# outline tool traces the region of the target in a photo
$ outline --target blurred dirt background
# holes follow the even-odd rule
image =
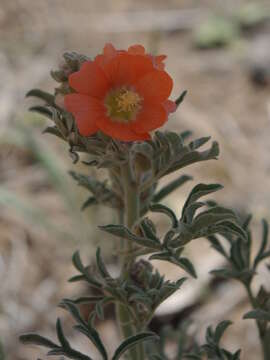
[[[194,181],[187,184],[174,196],[169,197],[167,202],[179,214],[187,193],[196,182],[220,182],[226,186],[215,199],[240,211],[253,212],[255,233],[259,233],[259,224],[262,217],[270,220],[269,206],[270,202],[269,180],[270,164],[270,38],[269,3],[261,1],[253,2],[234,0],[220,1],[162,0],[79,0],[75,2],[70,0],[0,0],[0,340],[4,346],[7,360],[20,360],[46,358],[45,353],[33,347],[19,345],[18,334],[29,331],[38,331],[53,338],[56,316],[62,317],[72,341],[82,351],[90,351],[88,343],[70,331],[70,318],[57,305],[62,298],[85,293],[87,289],[80,285],[69,284],[66,280],[75,273],[70,262],[72,253],[79,248],[85,262],[94,257],[96,243],[101,243],[109,262],[113,240],[97,233],[96,224],[114,221],[114,215],[100,208],[91,209],[81,214],[80,207],[87,194],[76,186],[66,173],[74,167],[68,153],[67,146],[51,136],[41,134],[47,121],[38,115],[26,112],[33,100],[25,100],[24,94],[34,86],[53,92],[54,84],[49,75],[50,69],[56,68],[64,51],[72,50],[93,56],[102,50],[105,42],[112,42],[117,48],[127,48],[130,44],[143,43],[148,51],[169,55],[165,65],[175,81],[172,99],[185,89],[189,90],[186,100],[166,126],[176,131],[192,130],[197,137],[210,135],[220,143],[221,153],[219,161],[205,163],[186,169],[186,173],[194,176]],[[225,339],[225,344],[231,349],[243,348],[242,358],[246,360],[260,359],[256,328],[252,321],[242,320],[242,315],[249,307],[245,294],[237,283],[228,283],[209,291],[209,271],[223,262],[202,238],[189,247],[188,254],[196,266],[199,279],[190,281],[176,296],[158,310],[158,317],[180,312],[200,299],[201,305],[191,314],[198,327],[198,338],[202,340],[205,327],[227,318],[235,322]],[[109,349],[113,350],[118,341],[113,320],[108,320],[98,326]],[[166,276],[176,279],[182,274],[173,267],[166,266]],[[255,287],[263,280],[270,288],[269,275],[261,268],[261,277]],[[83,171],[88,170],[79,164],[75,169]]]

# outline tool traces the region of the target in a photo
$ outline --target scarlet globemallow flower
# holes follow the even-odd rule
[[[164,69],[163,61],[167,56],[152,56],[146,53],[144,47],[140,45],[130,46],[127,51],[123,50],[116,50],[110,43],[104,46],[103,54],[97,55],[94,60],[84,62],[79,71],[72,73],[69,77],[69,85],[75,92],[64,96],[66,110],[73,114],[79,131],[82,136],[89,136],[101,131],[113,138],[124,141],[150,140],[149,132],[160,127],[167,121],[169,113],[175,111],[177,105],[169,99],[174,82]]]

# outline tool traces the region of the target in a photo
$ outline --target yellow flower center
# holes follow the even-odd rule
[[[118,107],[119,111],[133,111],[138,105],[141,99],[139,95],[135,92],[128,90],[124,90],[122,94],[121,92],[116,98],[116,100]]]
[[[142,100],[141,96],[133,90],[126,87],[122,87],[122,88],[114,90],[109,92],[105,99],[105,105],[107,109],[107,115],[114,121],[124,123],[128,123],[136,119],[136,115],[141,108]]]

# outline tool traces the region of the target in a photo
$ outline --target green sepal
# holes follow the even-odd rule
[[[180,95],[175,101],[175,103],[177,106],[178,107],[183,101],[187,93],[187,90],[184,90]]]

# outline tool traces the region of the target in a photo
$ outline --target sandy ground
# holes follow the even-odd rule
[[[103,209],[90,210],[83,214],[78,209],[87,194],[75,186],[65,173],[73,167],[64,145],[47,135],[40,135],[46,120],[26,112],[32,102],[23,98],[26,92],[35,86],[52,91],[55,83],[48,76],[50,69],[57,67],[63,51],[74,50],[91,56],[100,51],[106,42],[112,42],[116,47],[125,48],[131,44],[142,43],[150,50],[168,55],[167,68],[174,79],[173,99],[186,88],[189,95],[166,127],[179,131],[191,129],[197,137],[210,135],[220,143],[221,153],[219,161],[196,165],[186,171],[197,182],[220,182],[226,186],[215,198],[227,206],[253,213],[255,230],[262,216],[270,220],[269,212],[270,194],[269,189],[270,87],[257,88],[250,82],[249,67],[260,39],[270,36],[267,29],[261,29],[251,34],[244,34],[227,48],[208,51],[197,51],[192,44],[193,31],[209,13],[215,12],[228,14],[230,3],[235,7],[243,5],[244,1],[229,2],[201,1],[170,1],[92,0],[66,1],[1,0],[0,5],[0,189],[0,338],[5,346],[8,360],[36,359],[40,353],[37,349],[20,345],[16,339],[22,332],[36,330],[54,338],[54,324],[57,316],[61,316],[69,329],[69,318],[56,306],[62,298],[83,293],[87,290],[82,286],[67,284],[66,280],[75,273],[69,261],[73,251],[80,247],[86,261],[93,258],[95,245],[99,242],[112,245],[109,238],[101,239],[94,225],[102,218],[104,222],[114,221],[114,215]],[[209,323],[228,318],[236,322],[225,342],[232,349],[243,347],[243,360],[258,359],[257,333],[253,323],[241,321],[242,314],[249,308],[244,293],[233,283],[223,287],[214,294],[209,294],[209,304],[194,313],[202,332]],[[191,297],[199,296],[208,280],[206,273],[221,261],[203,240],[191,246],[189,254],[197,267],[202,280],[193,281],[176,300],[176,308],[184,307]],[[186,185],[175,195],[166,201],[179,215],[188,190],[193,186],[194,182]],[[113,320],[99,325],[105,340],[112,351],[117,341]],[[83,350],[87,351],[88,344],[72,334],[72,340]],[[177,278],[180,274],[174,268],[166,268],[168,277]],[[110,249],[105,252],[109,259]]]

